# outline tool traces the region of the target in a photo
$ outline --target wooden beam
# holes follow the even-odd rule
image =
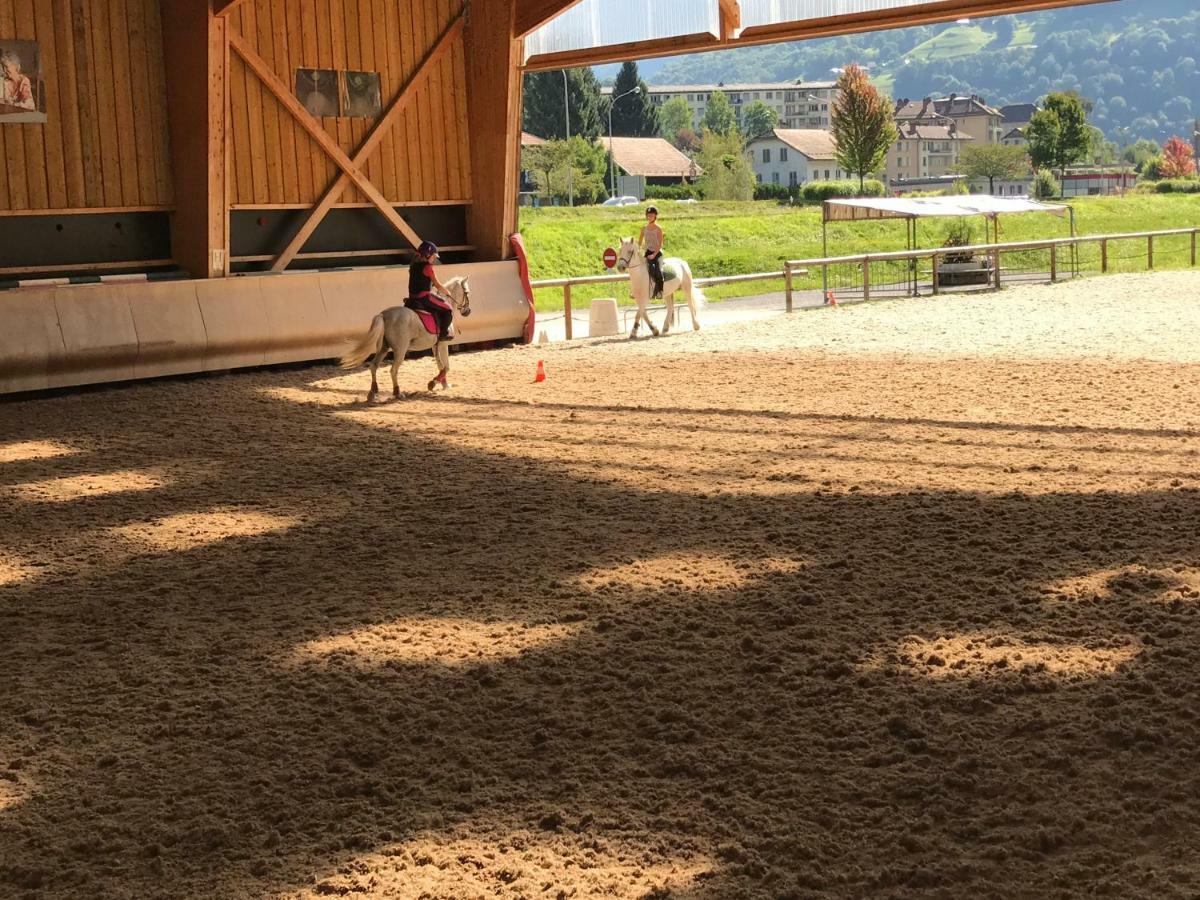
[[[220,277],[226,275],[228,238],[225,189],[226,93],[226,20],[212,15],[207,0],[180,0],[163,6],[162,25],[166,99],[175,200],[171,223],[172,253],[180,265],[196,278]]]
[[[212,0],[213,11],[213,15],[222,17],[226,16],[244,1],[242,0]]]
[[[413,97],[418,86],[450,49],[463,30],[465,22],[464,16],[461,12],[449,25],[390,103],[387,109],[363,141],[351,161],[353,166],[361,168]],[[350,179],[346,172],[342,171],[314,206],[286,247],[272,262],[271,271],[284,271],[347,187]]]
[[[516,231],[518,178],[520,161],[521,76],[520,67],[523,41],[513,38],[513,23],[518,0],[478,0],[469,7],[464,38],[464,60],[466,65],[467,113],[470,129],[469,143],[472,204],[467,213],[468,243],[476,246],[475,258],[482,261],[508,259],[513,253],[508,236]]]
[[[741,27],[741,12],[738,0],[719,0],[720,30],[720,36],[722,40],[729,40],[735,37],[735,32]]]
[[[230,30],[229,40],[232,47],[280,103],[367,197],[393,227],[398,231],[416,248],[422,238],[404,221],[370,180],[350,159],[335,140],[329,135],[318,120],[312,117],[290,90],[275,74],[270,67],[241,36]]]
[[[523,37],[552,19],[578,4],[582,0],[517,0],[513,28],[513,36],[517,38]]]
[[[963,17],[978,18],[1100,3],[1115,0],[937,0],[919,5],[812,19],[746,27],[736,39],[718,39],[706,34],[695,34],[530,56],[522,67],[524,71],[537,71],[669,56],[686,52],[701,52],[900,28],[953,21]]]

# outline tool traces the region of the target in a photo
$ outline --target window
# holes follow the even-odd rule
[[[830,178],[830,170],[824,170],[824,176],[825,180],[829,180]]]
[[[762,151],[762,163],[770,163],[770,149],[765,147]]]
[[[779,155],[779,162],[786,162],[788,158],[788,151],[786,147],[780,148]]]
[[[776,184],[780,184],[780,172],[776,171],[772,173],[772,183]]]
[[[694,101],[694,95],[692,94],[687,94],[687,101],[692,102]]]
[[[773,92],[766,92],[765,97],[765,99],[769,99],[767,100],[773,99]]]
[[[756,99],[754,100],[760,99],[760,93],[758,92],[753,92],[753,94],[752,99]]]
[[[789,186],[794,187],[798,186],[798,173],[795,171],[791,171],[789,174]]]

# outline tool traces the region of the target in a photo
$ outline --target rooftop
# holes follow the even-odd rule
[[[723,83],[668,85],[647,85],[650,94],[672,93],[703,93],[719,91],[727,92],[794,90],[830,90],[836,87],[836,81],[824,81],[820,82],[786,82],[764,83]],[[601,94],[611,94],[612,86],[601,87]]]
[[[963,96],[952,94],[947,98],[938,99],[926,98],[921,101],[902,100],[897,103],[895,113],[896,119],[922,119],[936,116],[955,117],[982,116],[1000,116],[1000,111],[986,105],[984,99],[975,95]]]
[[[661,138],[613,137],[611,149],[615,164],[628,174],[650,177],[681,177],[699,175],[702,170],[690,159],[667,141]],[[609,145],[609,138],[603,137],[599,142],[607,149]]]
[[[787,129],[775,128],[771,134],[764,135],[751,142],[751,144],[774,137],[811,160],[832,160],[836,158],[836,145],[832,133],[823,130],[811,129]]]

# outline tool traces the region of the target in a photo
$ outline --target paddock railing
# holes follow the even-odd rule
[[[1084,275],[1152,270],[1168,259],[1172,267],[1197,266],[1197,238],[1200,228],[1188,228],[951,247],[943,247],[786,261],[785,270],[793,273],[788,286],[797,284],[800,271],[813,275],[813,288],[819,287],[827,297],[860,298],[919,295],[924,291],[935,295],[945,290],[996,289],[1007,283],[1055,282]]]
[[[935,295],[945,290],[996,289],[1007,283],[1055,282],[1084,275],[1152,270],[1165,260],[1196,267],[1199,227],[953,247],[942,247],[785,261],[784,270],[693,279],[697,287],[748,282],[784,280],[785,311],[793,312],[795,292],[821,290],[824,297],[862,298],[920,295],[924,290]],[[626,274],[601,275],[547,279],[530,282],[533,289],[562,288],[566,339],[573,339],[572,287],[629,282]]]
[[[531,281],[532,289],[560,287],[563,291],[565,338],[570,341],[573,337],[573,323],[572,290],[573,286],[618,283],[628,283],[629,277],[623,274],[560,278]],[[785,270],[769,272],[693,278],[693,283],[700,288],[715,285],[784,279],[786,285],[790,277]],[[789,285],[786,289],[787,299],[787,310],[791,311],[791,290]],[[806,270],[793,267],[793,274],[805,274]]]

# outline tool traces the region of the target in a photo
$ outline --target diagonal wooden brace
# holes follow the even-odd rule
[[[390,224],[394,226],[415,248],[422,239],[401,217],[358,166],[349,158],[339,145],[293,95],[288,87],[278,78],[264,59],[258,55],[242,36],[229,32],[230,45],[258,77],[277,100],[309,134],[343,172],[367,197]]]
[[[361,168],[413,97],[417,88],[433,67],[451,48],[455,39],[461,34],[465,23],[464,15],[460,14],[445,30],[397,94],[355,153],[351,161],[354,166]],[[336,178],[307,216],[286,247],[271,264],[271,271],[280,272],[285,270],[349,184],[350,177],[343,170]]]

